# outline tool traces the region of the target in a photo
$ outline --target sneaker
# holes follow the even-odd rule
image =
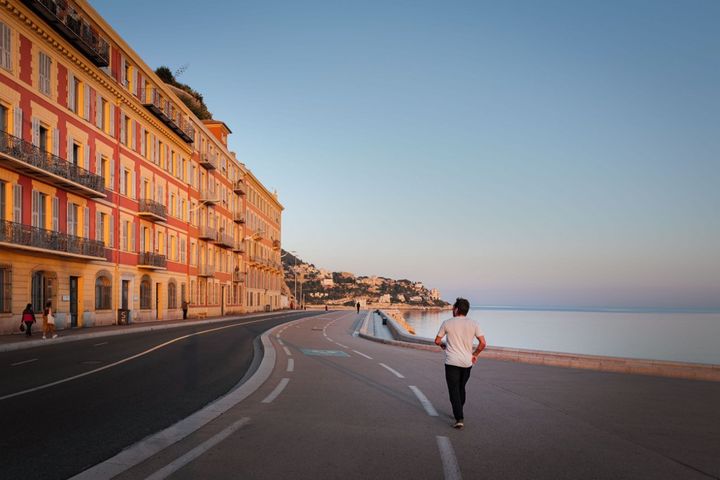
[[[456,421],[453,426],[453,428],[458,429],[460,429],[459,430],[464,428],[464,424],[462,420],[460,421]]]
[[[57,333],[56,335],[55,333],[52,337],[53,339],[58,337]]]

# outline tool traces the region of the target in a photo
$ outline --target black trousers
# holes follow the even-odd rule
[[[466,397],[466,392],[465,387],[470,375],[472,367],[466,368],[445,364],[445,374],[449,395],[454,417],[458,421],[464,420],[463,409]]]

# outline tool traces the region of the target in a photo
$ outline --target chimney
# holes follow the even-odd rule
[[[221,141],[223,145],[227,148],[228,142],[227,144],[228,135],[232,133],[232,132],[224,122],[216,120],[203,120],[204,125],[208,128],[213,135]]]

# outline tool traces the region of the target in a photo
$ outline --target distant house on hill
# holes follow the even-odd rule
[[[333,288],[334,286],[334,282],[332,278],[323,278],[321,281],[321,286],[324,288]]]

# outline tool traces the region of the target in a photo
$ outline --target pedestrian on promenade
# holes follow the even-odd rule
[[[360,308],[360,304],[359,300],[356,304],[357,313],[359,314]]]
[[[55,317],[52,308],[50,299],[45,303],[45,308],[43,311],[43,326],[44,328],[43,339],[46,339],[46,336],[51,336],[51,338],[55,338],[58,336],[55,332]]]
[[[189,304],[186,300],[184,298],[181,304],[181,307],[183,315],[183,320],[187,319],[187,316]]]
[[[455,421],[453,427],[459,429],[464,428],[464,417],[463,408],[466,398],[466,384],[470,376],[472,366],[476,363],[478,355],[486,346],[485,336],[478,323],[466,316],[470,308],[468,300],[458,297],[453,307],[453,318],[447,320],[442,323],[435,339],[435,344],[445,350],[445,376]],[[475,337],[479,342],[478,346],[473,349]],[[442,341],[445,336],[446,342]]]
[[[24,323],[25,329],[25,333],[27,337],[32,337],[32,325],[36,322],[36,318],[32,308],[32,304],[28,303],[25,309],[22,314],[22,320],[20,320]]]

